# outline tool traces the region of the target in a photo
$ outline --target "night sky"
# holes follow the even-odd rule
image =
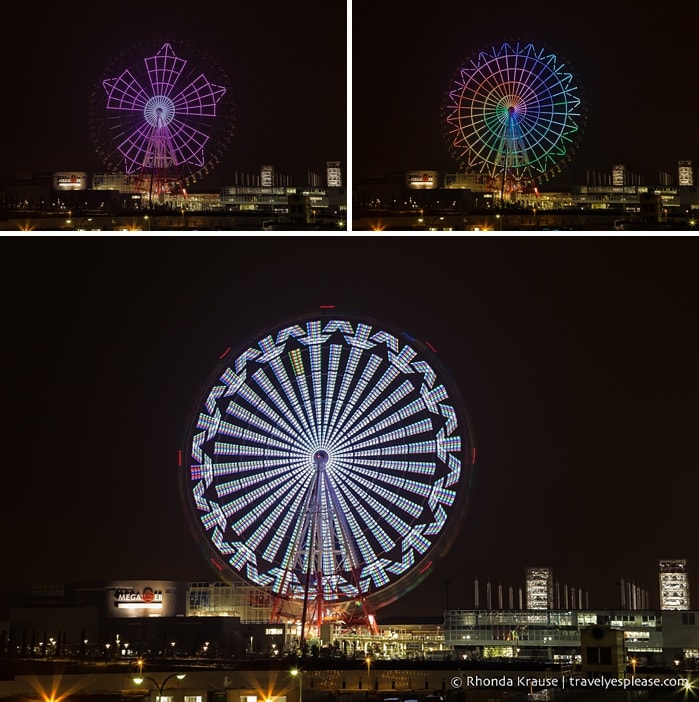
[[[177,453],[196,402],[224,350],[254,341],[258,332],[333,303],[338,314],[364,314],[433,344],[459,390],[472,419],[478,452],[471,502],[457,542],[426,580],[379,615],[440,615],[448,600],[449,607],[473,607],[473,580],[522,587],[527,566],[551,566],[557,582],[587,589],[591,607],[617,606],[616,582],[622,577],[648,590],[652,607],[658,605],[657,564],[659,558],[688,558],[695,589],[699,588],[696,519],[699,485],[695,463],[699,391],[696,314],[698,250],[693,238],[440,239],[387,237],[373,240],[370,251],[361,237],[266,238],[204,237],[198,238],[38,238],[17,240],[3,270],[2,433],[6,449],[0,514],[2,582],[37,584],[113,579],[215,579],[188,526],[177,487]]]
[[[552,0],[524,3],[505,0],[495,3],[432,3],[413,8],[394,0],[377,3],[354,3],[353,50],[353,165],[356,180],[383,176],[384,172],[429,169],[457,172],[458,164],[450,155],[441,129],[440,106],[453,77],[462,63],[490,46],[518,40],[546,48],[567,62],[587,97],[588,123],[576,155],[560,176],[546,184],[547,190],[586,182],[587,171],[611,174],[613,164],[625,164],[628,172],[642,177],[644,185],[656,185],[661,170],[677,178],[677,161],[688,159],[698,164],[697,142],[692,125],[693,102],[690,96],[696,84],[695,29],[686,8],[676,1],[647,11],[631,0],[610,3],[572,4]]]
[[[0,177],[43,171],[79,170],[104,173],[90,136],[88,108],[93,87],[106,77],[105,71],[125,51],[130,67],[133,48],[156,38],[185,43],[200,49],[225,70],[230,81],[236,107],[235,134],[219,166],[206,181],[207,187],[232,184],[236,173],[259,173],[261,164],[273,164],[277,173],[291,177],[293,183],[307,183],[306,174],[310,170],[324,179],[327,161],[339,160],[346,169],[347,151],[347,11],[344,5],[311,0],[303,3],[195,3],[172,0],[164,4],[148,5],[130,0],[112,6],[87,0],[73,0],[68,3],[33,4],[13,1],[3,9],[4,38],[1,46],[4,110],[0,163]]]

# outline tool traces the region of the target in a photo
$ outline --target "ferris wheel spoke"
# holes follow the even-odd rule
[[[283,396],[274,390],[274,396],[281,405],[285,406],[288,413],[292,413],[305,436],[316,438],[314,430],[309,422],[308,407],[298,396],[284,364],[278,358],[274,358],[268,363],[283,392]],[[294,373],[298,371],[303,372],[302,365],[298,365],[301,356],[292,352],[290,356]],[[272,386],[270,380],[265,375],[267,388]],[[253,378],[257,381],[262,372],[258,371]]]
[[[397,514],[390,501],[394,494],[390,491],[370,487],[369,491],[355,479],[353,492],[356,498],[360,499],[358,511],[358,516],[362,519],[372,538],[378,542],[384,552],[392,550],[401,538],[405,537],[410,531],[410,525]],[[392,534],[388,534],[383,525],[391,527]]]
[[[227,90],[225,87],[210,83],[203,74],[195,79],[180,92],[173,100],[178,112],[189,115],[215,117],[217,105]]]
[[[261,451],[240,449],[229,444],[218,442],[214,450],[214,455],[235,456],[235,461],[215,461],[212,466],[212,473],[217,482],[216,492],[219,498],[237,491],[236,486],[248,479],[247,476],[266,469],[271,465],[285,465],[288,470],[289,462],[288,454],[282,454],[275,458],[274,454],[267,449]],[[235,475],[235,481],[224,481],[224,479]],[[250,460],[245,460],[248,455],[259,456]]]
[[[316,443],[320,440],[318,423],[315,420],[316,403],[312,398],[308,386],[306,375],[297,375],[296,382],[300,397],[300,404],[303,409],[304,416],[307,421],[306,427],[309,434]]]
[[[303,503],[305,495],[305,481],[292,482],[283,501],[284,507],[281,511],[282,518],[279,522],[275,522],[274,528],[267,531],[260,525],[259,534],[255,534],[256,539],[265,536],[268,541],[262,552],[262,556],[268,563],[277,561],[279,550],[286,544],[297,544],[299,538],[299,533],[303,520]],[[290,555],[287,551],[287,555],[281,562],[282,567],[289,569],[294,565],[289,561]]]
[[[376,423],[375,431],[367,429],[353,438],[353,446],[355,450],[361,451],[370,447],[373,449],[385,447],[390,451],[396,441],[413,437],[430,435],[434,424],[430,418],[422,418],[408,425],[404,425],[404,418],[399,411]]]
[[[355,510],[357,514],[357,520],[364,525],[364,533],[369,535],[374,544],[372,550],[375,558],[384,553],[390,552],[395,548],[400,536],[405,534],[405,530],[400,528],[406,523],[401,520],[386,507],[362,490],[359,490],[355,498],[359,498]],[[394,528],[395,533],[391,535],[385,530],[384,525],[388,525]]]
[[[169,95],[173,88],[179,80],[186,65],[186,61],[176,56],[172,47],[168,42],[153,56],[144,59],[147,73],[149,77],[153,94],[158,95]]]
[[[267,426],[260,417],[266,418],[272,423],[268,433],[281,439],[286,436],[295,444],[302,440],[304,433],[303,429],[299,423],[295,421],[294,415],[288,412],[286,404],[279,398],[274,406],[268,403],[265,398],[248,385],[240,386],[237,393],[254,411],[248,409],[233,401],[228,406],[226,413],[246,423],[263,428]],[[273,387],[264,374],[260,374],[255,380],[261,390],[268,393],[265,397],[277,396]]]
[[[317,439],[322,442],[325,437],[325,428],[323,420],[323,380],[322,349],[319,344],[314,344],[309,347],[310,365],[310,377],[312,390],[313,424],[317,431]]]
[[[368,527],[360,525],[359,519],[363,517],[363,509],[360,505],[355,508],[354,503],[349,504],[345,498],[344,494],[338,494],[338,501],[347,520],[355,545],[363,563],[370,563],[376,561],[378,557],[374,548],[366,537]],[[390,550],[393,545],[393,541],[386,537],[381,550]],[[371,537],[379,537],[378,532]]]
[[[209,135],[191,124],[187,124],[178,118],[174,118],[167,128],[167,134],[177,158],[177,163],[193,163],[199,166],[204,164],[206,156],[206,146],[209,139]]]
[[[281,485],[279,490],[268,492],[267,496],[253,510],[231,525],[237,533],[241,535],[252,527],[255,527],[251,532],[247,540],[251,547],[256,550],[269,539],[269,534],[278,533],[278,538],[283,539],[287,530],[279,531],[279,527],[284,523],[283,516],[288,512],[292,513],[299,500],[299,485],[287,482]],[[269,556],[265,555],[266,560],[272,560]],[[276,554],[272,553],[272,558]]]
[[[328,427],[329,434],[333,432],[340,413],[345,405],[351,382],[355,375],[363,354],[362,349],[358,347],[354,346],[349,349],[349,354],[344,371],[340,378],[340,384],[333,407],[333,410]]]
[[[381,364],[381,358],[372,354],[360,372],[356,367],[357,377],[352,394],[348,397],[343,397],[341,401],[342,405],[342,412],[336,412],[334,420],[330,427],[328,428],[329,434],[346,434],[348,430],[347,418],[355,409],[360,397],[366,390],[374,375]],[[377,382],[373,389],[386,387],[391,380],[384,377]],[[378,395],[373,390],[370,394],[369,402]],[[348,384],[352,379],[345,375]],[[340,401],[338,399],[337,410],[340,410]],[[357,412],[354,412],[354,416],[357,416]]]
[[[107,110],[112,110],[123,111],[129,113],[138,113],[143,111],[148,99],[148,95],[137,79],[128,71],[124,71],[118,78],[104,80],[102,84],[107,94],[107,101],[105,106]]]
[[[226,409],[226,414],[231,418],[238,421],[234,423],[225,421],[218,422],[218,431],[223,435],[247,441],[253,441],[259,444],[268,444],[280,448],[291,449],[296,443],[296,433],[291,426],[282,422],[274,423],[266,420],[257,413],[246,408],[235,402],[230,402]],[[273,417],[278,415],[271,413]],[[259,406],[255,409],[260,410]]]
[[[361,430],[374,425],[377,419],[390,409],[395,407],[409,397],[414,390],[414,386],[409,380],[403,382],[382,400],[388,387],[382,385],[381,390],[376,392],[372,391],[366,399],[357,409],[354,420],[346,429],[347,438],[354,438]],[[399,410],[402,418],[407,418],[418,412],[424,410],[424,402],[419,399],[410,402]],[[379,399],[379,403],[373,410],[368,409]]]
[[[422,517],[426,501],[431,491],[429,483],[395,476],[382,475],[381,480],[374,480],[373,477],[376,473],[375,465],[382,465],[381,461],[373,462],[369,459],[363,461],[361,465],[356,467],[347,478],[348,484],[347,489],[353,489],[353,497],[358,497],[368,491],[374,491],[388,501],[392,509],[405,513],[412,520]],[[428,476],[432,480],[434,473],[434,465],[433,470]]]
[[[130,134],[125,136],[124,140],[116,146],[123,159],[126,173],[132,173],[141,169],[145,164],[146,158],[150,152],[150,146],[152,142],[152,135],[151,131],[141,127],[136,129]]]
[[[420,369],[410,365],[416,354],[412,347],[406,346],[399,350],[399,344],[395,336],[383,333],[377,333],[372,340],[386,345],[390,362],[389,367],[374,385],[363,402],[358,405],[358,400],[365,391],[369,382],[377,370],[379,359],[375,354],[371,354],[364,372],[356,386],[352,397],[346,403],[342,414],[337,421],[336,428],[345,434],[351,435],[350,429],[354,424],[388,389],[401,373],[420,373]]]
[[[391,462],[380,460],[375,461],[365,460],[363,464],[364,472],[361,466],[354,474],[352,479],[368,490],[375,484],[377,491],[392,502],[394,508],[405,513],[414,519],[420,517],[424,510],[424,503],[429,493],[428,483],[407,478],[400,474],[393,474],[388,472],[391,468]],[[436,471],[435,463],[421,463],[420,472],[427,479],[432,479]],[[401,465],[401,470],[405,472],[413,472],[417,468],[410,462],[393,462],[394,465]],[[371,479],[380,471],[380,478],[376,480]]]
[[[268,406],[280,417],[284,417],[286,421],[292,428],[297,440],[309,446],[307,425],[303,426],[303,417],[299,417],[300,411],[300,406],[294,397],[290,403],[279,393],[272,381],[268,376],[264,369],[260,369],[253,374],[253,379],[261,390],[270,399],[272,404]],[[260,407],[261,411],[265,409]]]
[[[342,346],[338,344],[331,344],[329,349],[328,366],[325,389],[323,393],[324,400],[323,417],[322,427],[324,436],[328,436],[330,421],[330,414],[336,403],[335,398],[338,387],[340,361],[342,356]]]

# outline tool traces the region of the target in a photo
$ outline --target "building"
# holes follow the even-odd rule
[[[2,194],[5,208],[11,211],[37,212],[49,214],[62,213],[89,213],[95,215],[128,211],[155,210],[177,214],[196,212],[233,213],[254,213],[281,217],[288,214],[291,199],[300,195],[308,200],[311,216],[320,221],[325,218],[346,220],[347,211],[346,192],[342,185],[342,170],[339,162],[328,162],[327,185],[322,184],[320,179],[309,173],[309,183],[304,185],[293,184],[288,176],[279,174],[273,165],[262,165],[259,174],[236,173],[233,183],[222,186],[215,191],[188,192],[183,189],[159,195],[157,201],[151,199],[147,183],[133,175],[97,173],[91,174],[81,171],[62,171],[49,174],[25,174],[4,185]]]
[[[692,161],[686,160],[678,162],[678,184],[681,186],[693,186],[694,184]]]
[[[581,640],[581,669],[586,673],[596,677],[605,677],[614,678],[618,680],[623,678],[627,665],[627,657],[624,645],[623,631],[607,626],[594,625],[581,630],[580,634]]]
[[[328,188],[342,188],[342,175],[341,162],[337,161],[327,161],[327,184]]]
[[[588,174],[587,182],[575,184],[568,191],[538,190],[517,193],[517,201],[505,203],[505,211],[523,210],[580,214],[586,212],[615,213],[620,217],[633,217],[647,224],[668,222],[677,217],[695,217],[699,211],[699,194],[693,184],[691,162],[683,160],[678,183],[674,179],[661,173],[658,184],[646,185],[642,183],[640,177],[630,173],[623,164],[615,164],[610,174]],[[501,211],[500,195],[484,177],[476,174],[444,172],[426,169],[397,173],[388,173],[381,179],[375,179],[356,184],[353,196],[355,211],[383,210],[402,212],[429,210],[446,214],[450,212]]]
[[[687,561],[683,559],[675,560],[660,560],[659,565],[660,605],[661,610],[688,610],[690,606],[690,600]]]
[[[526,595],[527,609],[533,610],[548,609],[553,607],[553,574],[551,568],[535,568],[531,567],[527,569],[526,580]]]

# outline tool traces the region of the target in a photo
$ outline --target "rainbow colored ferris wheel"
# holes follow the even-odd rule
[[[500,47],[492,46],[466,61],[451,79],[442,107],[442,128],[451,152],[465,171],[480,175],[489,189],[500,194],[501,199],[514,199],[517,193],[530,190],[560,173],[577,149],[585,122],[585,102],[582,89],[566,62],[549,51],[529,43],[505,42]]]

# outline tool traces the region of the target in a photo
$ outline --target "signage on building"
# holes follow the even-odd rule
[[[162,590],[154,589],[150,587],[145,587],[141,590],[127,587],[120,588],[118,587],[114,589],[114,606],[120,609],[126,608],[131,609],[156,610],[161,610],[163,606],[163,595]]]
[[[416,172],[410,172],[406,174],[406,184],[409,189],[433,189],[437,188],[438,176],[438,172],[434,171],[418,171]]]
[[[87,189],[87,173],[83,172],[59,172],[53,174],[53,182],[54,190],[64,191],[69,190],[83,190]]]

